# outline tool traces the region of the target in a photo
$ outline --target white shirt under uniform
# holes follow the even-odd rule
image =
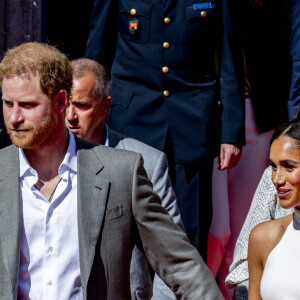
[[[22,149],[19,149],[20,159],[20,178],[22,213],[20,263],[19,275],[18,299],[45,300],[49,300],[57,299],[64,300],[83,300],[80,272],[77,209],[77,160],[75,140],[73,134],[69,131],[70,138],[67,152],[59,168],[58,173],[62,178],[55,191],[51,203],[35,187],[38,177],[37,172],[31,167],[26,158]]]

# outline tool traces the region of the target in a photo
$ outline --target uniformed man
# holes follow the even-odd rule
[[[204,259],[206,259],[207,234],[211,221],[212,212],[211,203],[211,178],[213,158],[219,151],[221,169],[231,168],[238,162],[244,140],[243,86],[240,47],[236,42],[234,28],[227,0],[117,0],[95,0],[93,11],[91,16],[90,29],[86,51],[86,57],[99,61],[111,71],[111,94],[113,101],[108,119],[108,123],[111,128],[126,135],[142,141],[166,153],[170,163],[170,174],[187,234],[194,245],[198,248]]]

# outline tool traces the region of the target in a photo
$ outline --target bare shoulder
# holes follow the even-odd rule
[[[249,239],[249,244],[252,245],[251,249],[255,248],[255,250],[261,253],[262,257],[263,265],[271,251],[274,249],[281,239],[285,232],[287,227],[291,223],[293,215],[289,215],[284,217],[265,222],[258,225],[251,231]]]
[[[292,220],[292,215],[289,215],[284,217],[264,222],[259,224],[251,231],[250,238],[252,240],[256,243],[262,243],[262,244],[266,243],[275,242],[275,244],[278,239],[280,240],[286,229]]]

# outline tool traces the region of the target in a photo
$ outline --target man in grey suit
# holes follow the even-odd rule
[[[67,125],[77,136],[88,140],[95,143],[103,144],[110,147],[138,152],[143,156],[145,169],[148,177],[152,181],[154,191],[162,199],[162,204],[166,209],[176,224],[183,228],[183,224],[180,215],[175,196],[168,173],[168,163],[164,153],[139,141],[117,133],[109,128],[104,122],[109,110],[111,102],[111,98],[109,95],[109,88],[110,84],[109,77],[104,67],[97,62],[86,58],[76,59],[70,62],[73,69],[73,81],[72,96],[68,103],[65,119]],[[143,253],[135,246],[132,258],[130,273],[130,277],[131,293],[132,299],[141,300],[152,300],[176,299],[174,293],[155,275],[153,287],[147,261]],[[154,295],[152,298],[152,291],[153,290]]]
[[[65,126],[64,115],[72,85],[72,69],[65,55],[49,46],[37,43],[26,43],[7,51],[0,65],[0,84],[2,91],[4,119],[7,130],[14,145],[0,150],[0,300],[21,299],[108,299],[115,300],[131,298],[130,292],[129,273],[132,251],[135,244],[144,250],[148,260],[155,271],[180,299],[223,299],[214,280],[197,251],[192,247],[184,234],[161,205],[160,199],[153,191],[144,169],[141,154],[97,145],[75,137]]]

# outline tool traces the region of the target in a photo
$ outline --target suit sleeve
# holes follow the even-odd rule
[[[171,289],[179,299],[187,299],[191,300],[198,299],[223,299],[221,294],[212,275],[196,250],[190,243],[183,231],[173,222],[170,216],[162,206],[159,197],[153,192],[151,183],[148,179],[144,169],[141,155],[138,155],[136,160],[132,189],[132,206],[133,214],[146,256],[150,264],[154,270]]]
[[[167,211],[174,221],[180,228],[184,230],[184,226],[181,217],[177,203],[176,197],[172,187],[171,181],[169,177],[168,162],[165,154],[162,151],[156,163],[151,180],[153,187],[154,192],[160,197],[162,201],[162,205]],[[174,294],[159,277],[155,272],[153,283],[153,295],[152,300],[158,300],[163,299],[176,300],[176,296]]]
[[[220,96],[222,105],[221,124],[221,142],[244,145],[245,144],[244,127],[244,85],[243,62],[241,38],[239,36],[237,29],[238,24],[232,13],[235,9],[234,4],[235,1],[231,1],[231,7],[229,7],[229,0],[222,0],[222,22],[221,41],[219,57],[220,87]]]
[[[179,210],[176,197],[172,187],[171,181],[168,174],[169,174],[168,163],[166,156],[162,151],[160,156],[155,166],[151,181],[153,185],[153,189],[156,194],[160,197],[162,201],[162,205],[167,211],[170,215],[175,223],[178,225],[184,230],[184,227]]]
[[[107,68],[109,73],[111,69],[111,66],[115,51],[116,47],[118,30],[118,12],[119,14],[118,0],[95,0],[93,9],[91,14],[89,27],[89,31],[86,48],[85,56],[90,59],[97,61]]]
[[[294,0],[293,3],[292,10],[291,33],[290,52],[292,59],[292,70],[290,90],[288,102],[288,110],[289,120],[295,119],[298,108],[300,104],[300,54],[299,50],[300,46],[300,0]]]

